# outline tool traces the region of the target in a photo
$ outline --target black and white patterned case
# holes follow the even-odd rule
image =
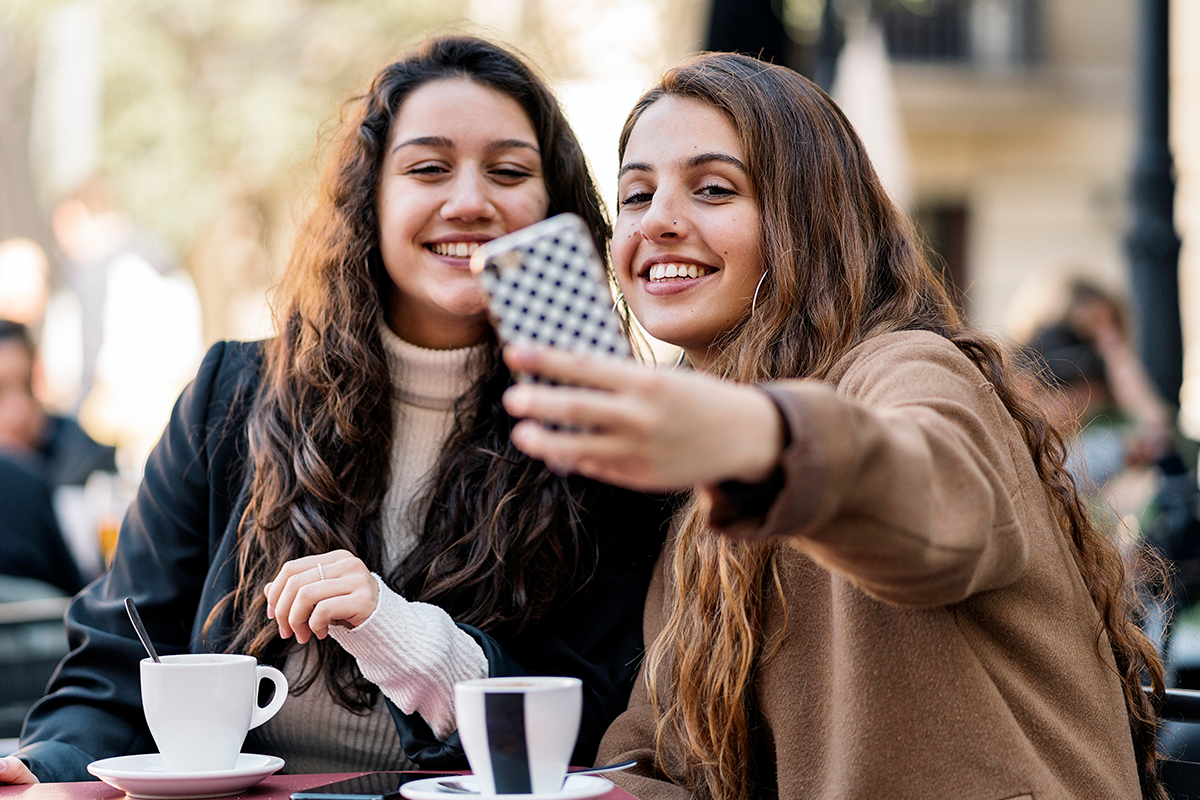
[[[606,273],[582,219],[573,214],[561,214],[486,243],[472,255],[471,267],[489,295],[489,312],[500,339],[507,343],[534,343],[582,353],[629,356],[631,352],[620,318],[615,311]]]

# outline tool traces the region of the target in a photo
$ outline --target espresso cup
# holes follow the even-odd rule
[[[458,682],[455,688],[456,716],[460,739],[481,794],[547,794],[561,791],[579,731],[582,706],[582,683],[578,678],[556,677],[503,677]]]
[[[159,663],[147,658],[140,662],[142,700],[147,723],[162,756],[167,772],[202,772],[234,769],[247,731],[266,722],[281,708],[287,696],[288,684],[284,675],[275,668],[258,665],[255,657],[235,654],[188,654],[163,656]],[[263,708],[258,705],[258,690],[262,679],[272,680],[275,690],[271,702]]]

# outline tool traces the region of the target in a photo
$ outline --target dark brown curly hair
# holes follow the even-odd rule
[[[836,105],[813,83],[790,70],[747,57],[723,53],[700,55],[670,70],[632,109],[619,139],[621,157],[640,115],[661,97],[694,98],[724,112],[738,131],[762,222],[760,248],[768,265],[752,324],[735,326],[713,349],[720,351],[711,370],[726,379],[752,383],[792,377],[822,377],[851,349],[875,335],[902,330],[929,330],[953,342],[983,373],[1019,427],[1099,614],[1098,647],[1110,646],[1121,678],[1144,797],[1165,798],[1156,775],[1156,713],[1140,687],[1144,675],[1162,693],[1162,666],[1154,648],[1135,622],[1137,602],[1115,544],[1093,525],[1072,476],[1064,469],[1065,441],[1015,379],[1008,356],[997,341],[964,325],[908,221],[886,194],[856,133]],[[774,642],[761,640],[763,602],[768,592],[779,592],[774,543],[737,541],[711,535],[704,512],[694,500],[681,523],[662,633],[649,648],[645,673],[657,710],[660,745],[668,731],[682,744],[685,775],[675,776],[699,796],[719,798],[755,798],[752,749],[754,667],[760,653],[769,652]]]
[[[240,523],[237,562],[238,586],[210,613],[208,624],[232,614],[236,631],[221,647],[278,663],[284,654],[274,623],[267,621],[263,587],[287,560],[342,548],[358,555],[372,571],[384,574],[381,507],[390,479],[392,382],[378,325],[390,317],[395,289],[381,261],[376,203],[378,178],[392,122],[408,94],[431,81],[463,77],[513,98],[529,117],[538,139],[551,214],[572,212],[584,218],[600,251],[605,253],[611,227],[580,147],[553,95],[525,61],[498,45],[472,36],[429,39],[377,73],[366,92],[348,101],[341,131],[333,142],[313,210],[293,252],[276,311],[278,336],[266,343],[261,381],[250,416],[247,460],[252,473],[248,505]],[[417,548],[384,576],[391,587],[411,600],[439,604],[458,621],[484,629],[498,638],[516,634],[584,583],[597,563],[597,547],[580,524],[582,512],[601,489],[590,481],[558,476],[514,448],[509,441],[511,422],[499,399],[511,380],[494,337],[483,350],[480,379],[456,404],[454,433],[439,457]],[[362,677],[353,658],[329,641],[317,643],[317,665],[294,690],[303,691],[323,673],[340,705],[359,712],[371,707],[378,689]]]

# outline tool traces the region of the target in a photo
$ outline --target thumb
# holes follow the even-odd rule
[[[0,758],[0,783],[9,784],[33,784],[38,782],[37,778],[30,772],[23,762],[15,757]]]

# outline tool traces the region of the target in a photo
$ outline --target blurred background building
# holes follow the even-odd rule
[[[414,0],[0,0],[0,241],[19,236],[40,244],[49,258],[50,310],[60,322],[43,334],[47,400],[65,410],[76,410],[95,437],[127,449],[124,466],[133,476],[205,342],[269,335],[268,290],[283,267],[317,164],[312,154],[338,113],[337,102],[408,42],[432,31],[479,31],[518,45],[557,85],[610,200],[614,197],[616,132],[633,100],[670,61],[702,48],[747,50],[792,66],[828,87],[856,123],[893,193],[919,223],[970,318],[1003,334],[1039,299],[1039,279],[1049,271],[1081,272],[1119,292],[1129,290],[1130,181],[1138,145],[1138,50],[1143,6],[1154,1],[1169,9],[1171,134],[1177,178],[1175,227],[1182,240],[1180,271],[1185,340],[1200,338],[1200,245],[1200,53],[1200,4],[1187,0]],[[130,376],[115,355],[82,352],[73,346],[89,323],[79,263],[51,222],[65,201],[89,199],[98,185],[108,215],[137,234],[139,263],[121,273],[133,296],[173,303],[175,367],[163,387],[138,389],[149,405],[130,414],[128,400],[82,398],[96,369]],[[1200,346],[1191,346],[1183,395],[1183,427],[1194,438],[1200,429]]]

